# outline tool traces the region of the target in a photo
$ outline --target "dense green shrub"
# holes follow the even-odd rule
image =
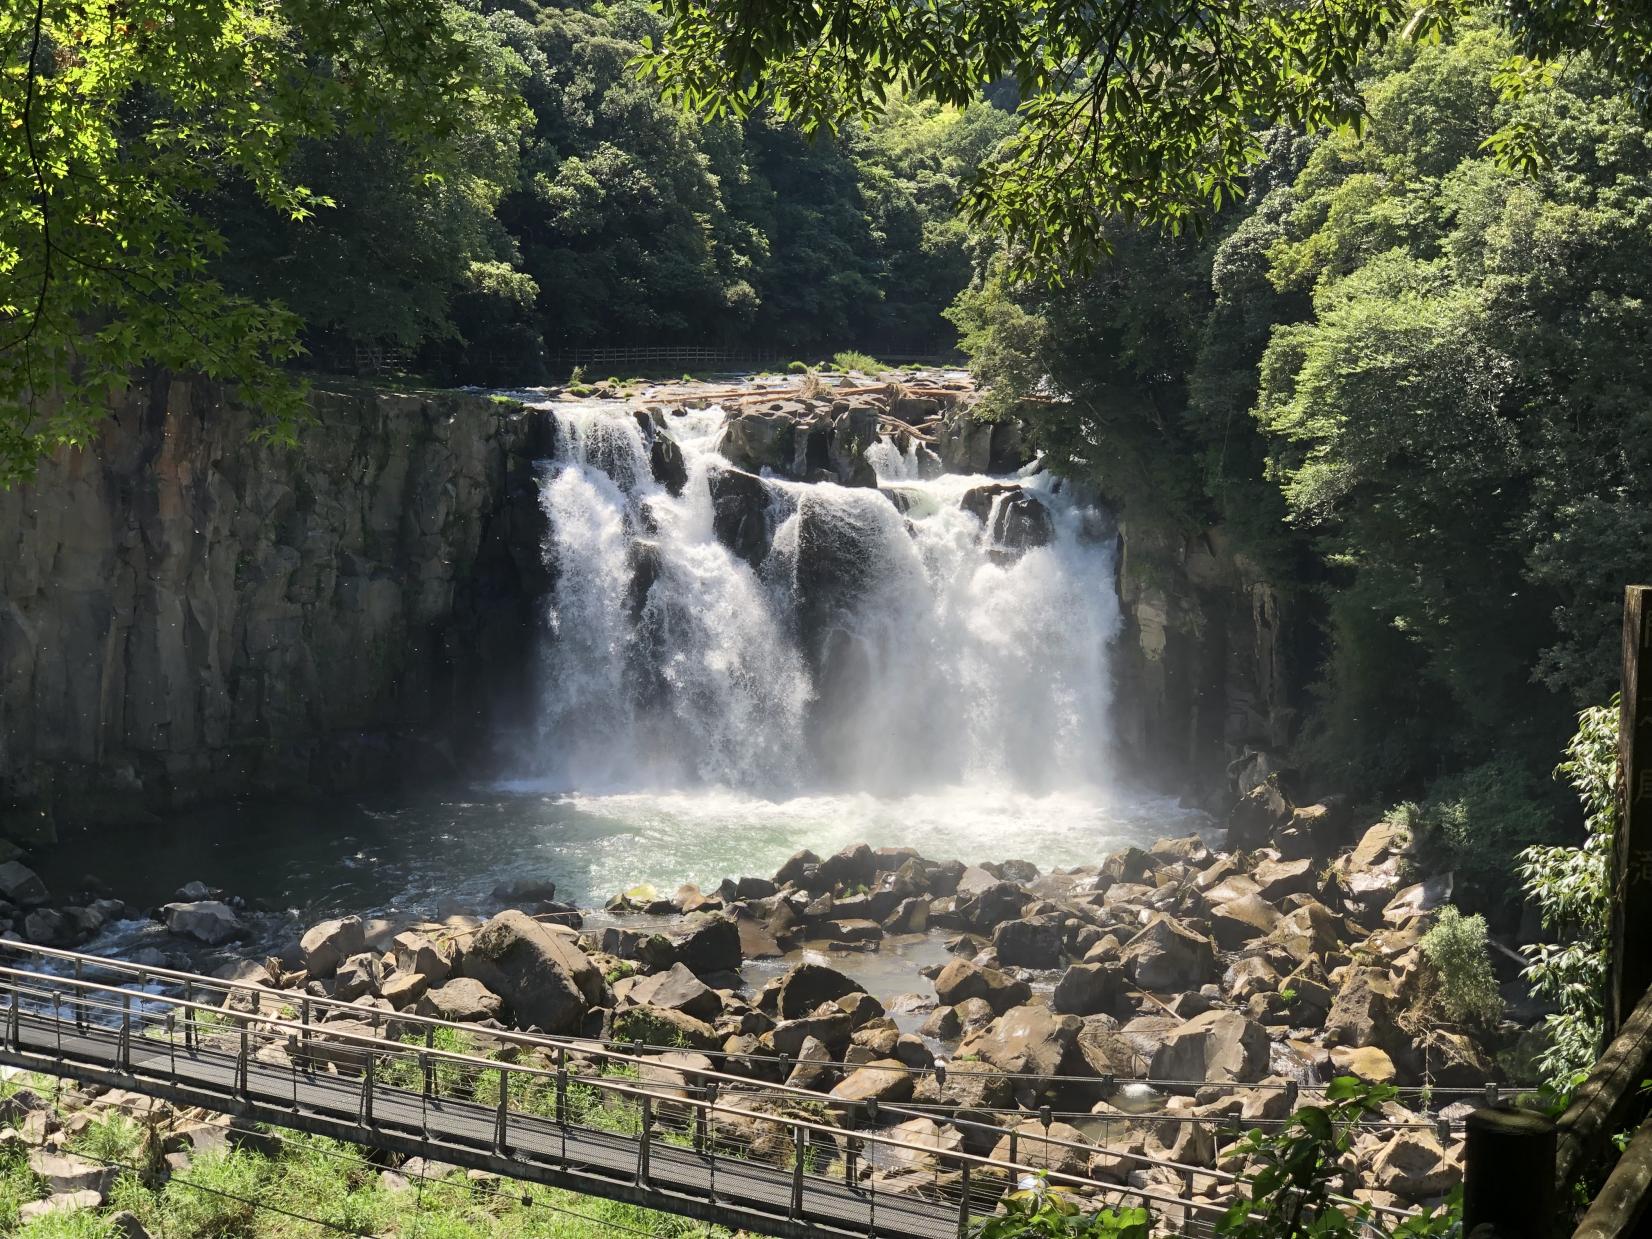
[[[1487,944],[1487,927],[1484,917],[1478,914],[1463,916],[1455,906],[1447,905],[1440,910],[1434,923],[1420,941],[1420,949],[1434,971],[1436,998],[1446,1017],[1457,1022],[1490,1023],[1500,1017],[1504,1009]]]

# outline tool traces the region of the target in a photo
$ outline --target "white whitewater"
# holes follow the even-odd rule
[[[684,450],[689,481],[676,498],[652,478],[644,432],[618,405],[557,405],[559,457],[545,466],[541,499],[550,526],[546,554],[556,582],[547,606],[539,735],[510,791],[540,794],[589,820],[627,823],[613,860],[637,876],[669,881],[760,871],[798,846],[830,847],[862,838],[976,860],[1015,854],[1045,865],[1090,861],[1113,845],[1186,826],[1188,818],[1161,800],[1120,795],[1110,762],[1111,650],[1120,622],[1108,521],[1048,475],[1029,468],[1019,480],[1047,506],[1054,522],[1049,544],[1013,554],[993,544],[987,524],[959,506],[964,493],[994,478],[934,474],[933,461],[882,442],[870,451],[880,490],[768,479],[771,549],[757,570],[716,539],[708,473],[727,464],[715,451],[723,414],[715,408],[670,419],[669,432]],[[819,677],[799,611],[819,549],[832,558],[837,657]],[[655,566],[643,594],[634,583],[641,559]]]

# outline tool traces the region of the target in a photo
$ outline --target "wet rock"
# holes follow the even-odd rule
[[[669,434],[657,429],[652,434],[649,447],[650,471],[655,480],[667,489],[672,496],[680,496],[688,478],[687,464],[680,446]]]
[[[795,886],[810,890],[809,882],[817,876],[821,858],[811,851],[803,850],[789,858],[774,875],[773,880],[777,886]]]
[[[49,895],[43,880],[32,870],[18,861],[12,860],[0,865],[0,899],[24,908],[36,907],[47,902]]]
[[[464,955],[464,974],[479,981],[502,999],[519,1025],[554,1034],[578,1031],[588,1007],[611,1005],[612,995],[596,965],[569,939],[515,910],[506,910],[490,920],[475,934]]]
[[[946,965],[934,982],[938,999],[943,1004],[956,1006],[972,998],[978,998],[989,1004],[995,1013],[1001,1014],[1026,1002],[1032,992],[1029,985],[993,968],[983,968],[961,959],[955,959]]]
[[[713,531],[718,540],[754,567],[761,563],[769,550],[770,532],[768,515],[771,498],[763,481],[755,475],[738,469],[713,467],[708,471],[707,478],[713,506]]]
[[[737,971],[741,964],[740,933],[734,920],[716,913],[693,913],[686,917],[681,927],[649,940],[643,955],[652,967],[661,968],[678,962],[697,975]]]
[[[1127,975],[1142,989],[1161,992],[1193,990],[1212,978],[1215,972],[1215,955],[1210,941],[1164,913],[1157,913],[1149,923],[1126,944],[1122,956]]]
[[[348,957],[359,954],[367,949],[364,925],[360,917],[350,916],[323,922],[312,927],[301,937],[300,946],[304,969],[311,979],[323,979],[333,976],[339,964]]]
[[[27,941],[44,946],[66,947],[75,941],[74,925],[64,913],[50,908],[34,908],[23,917],[22,934]]]
[[[1237,1012],[1226,1010],[1210,1010],[1180,1025],[1168,1034],[1153,1056],[1149,1071],[1150,1079],[1231,1083],[1254,1083],[1267,1073],[1269,1058],[1269,1039],[1262,1027]]]
[[[523,907],[545,902],[554,901],[557,889],[555,883],[547,879],[534,879],[530,878],[511,881],[495,885],[489,898],[498,903],[516,907]]]
[[[1039,969],[1052,969],[1060,966],[1063,955],[1063,933],[1059,919],[1051,917],[1031,917],[1026,919],[1002,922],[993,931],[992,944],[999,962],[1006,966]]]
[[[416,1001],[415,1011],[420,1015],[461,1023],[498,1019],[503,1009],[503,1001],[479,981],[468,977],[461,977],[429,990]]]
[[[720,447],[721,453],[738,467],[756,472],[766,468],[776,473],[789,474],[795,453],[794,439],[796,431],[796,418],[784,411],[772,412],[751,410],[732,415],[726,420]]]
[[[914,896],[903,899],[893,912],[883,920],[882,926],[885,931],[892,934],[922,933],[928,928],[930,905],[928,900],[920,896]]]

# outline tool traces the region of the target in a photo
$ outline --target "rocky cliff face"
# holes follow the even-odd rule
[[[25,841],[49,832],[54,818],[140,819],[178,804],[248,790],[332,789],[393,776],[410,764],[438,773],[485,722],[510,721],[533,647],[531,600],[543,594],[540,521],[531,462],[549,453],[554,424],[545,415],[472,395],[324,391],[314,397],[315,419],[294,449],[252,443],[253,418],[210,384],[170,381],[130,396],[93,447],[46,461],[35,482],[0,497],[0,831]]]
[[[1127,628],[1120,638],[1118,714],[1119,741],[1125,752],[1160,776],[1169,786],[1189,787],[1214,806],[1253,787],[1283,766],[1282,754],[1294,739],[1305,672],[1304,625],[1298,607],[1233,546],[1218,528],[1195,537],[1172,538],[1142,529],[1122,520],[1119,591]]]

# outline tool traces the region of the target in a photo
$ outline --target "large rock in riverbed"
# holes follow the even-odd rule
[[[966,960],[956,959],[947,964],[934,982],[939,1002],[944,1005],[955,1006],[972,998],[979,998],[988,1003],[996,1013],[1001,1014],[1027,1001],[1031,994],[1031,986],[996,969],[979,967]]]
[[[1137,986],[1147,991],[1168,992],[1196,989],[1213,978],[1215,971],[1215,953],[1209,940],[1166,914],[1159,913],[1125,945],[1122,957],[1127,973]]]
[[[1254,1083],[1266,1075],[1269,1062],[1269,1039],[1263,1028],[1236,1011],[1213,1009],[1195,1017],[1171,1031],[1153,1055],[1148,1077],[1158,1080],[1204,1081],[1212,1083]]]
[[[577,1031],[588,1008],[612,1003],[611,992],[595,964],[571,941],[517,910],[507,910],[492,918],[474,937],[464,955],[464,974],[479,981],[504,1001],[518,1024],[554,1034]]]
[[[250,931],[233,909],[220,901],[171,902],[163,907],[168,931],[174,934],[190,937],[209,945],[222,945],[235,939],[247,936]]]
[[[1026,1005],[1011,1009],[982,1031],[971,1036],[960,1047],[960,1056],[974,1055],[1000,1070],[1032,1078],[1032,1087],[1041,1088],[1049,1077],[1059,1074],[1062,1062],[1083,1028],[1082,1021],[1073,1016],[1056,1015],[1046,1007]]]
[[[364,925],[360,917],[350,916],[319,923],[305,932],[300,941],[304,968],[310,979],[325,979],[333,975],[342,961],[366,950],[367,945]]]
[[[862,987],[850,977],[826,966],[805,962],[792,967],[782,978],[777,993],[777,1011],[782,1020],[798,1019],[812,1013],[821,1005],[860,991]]]

